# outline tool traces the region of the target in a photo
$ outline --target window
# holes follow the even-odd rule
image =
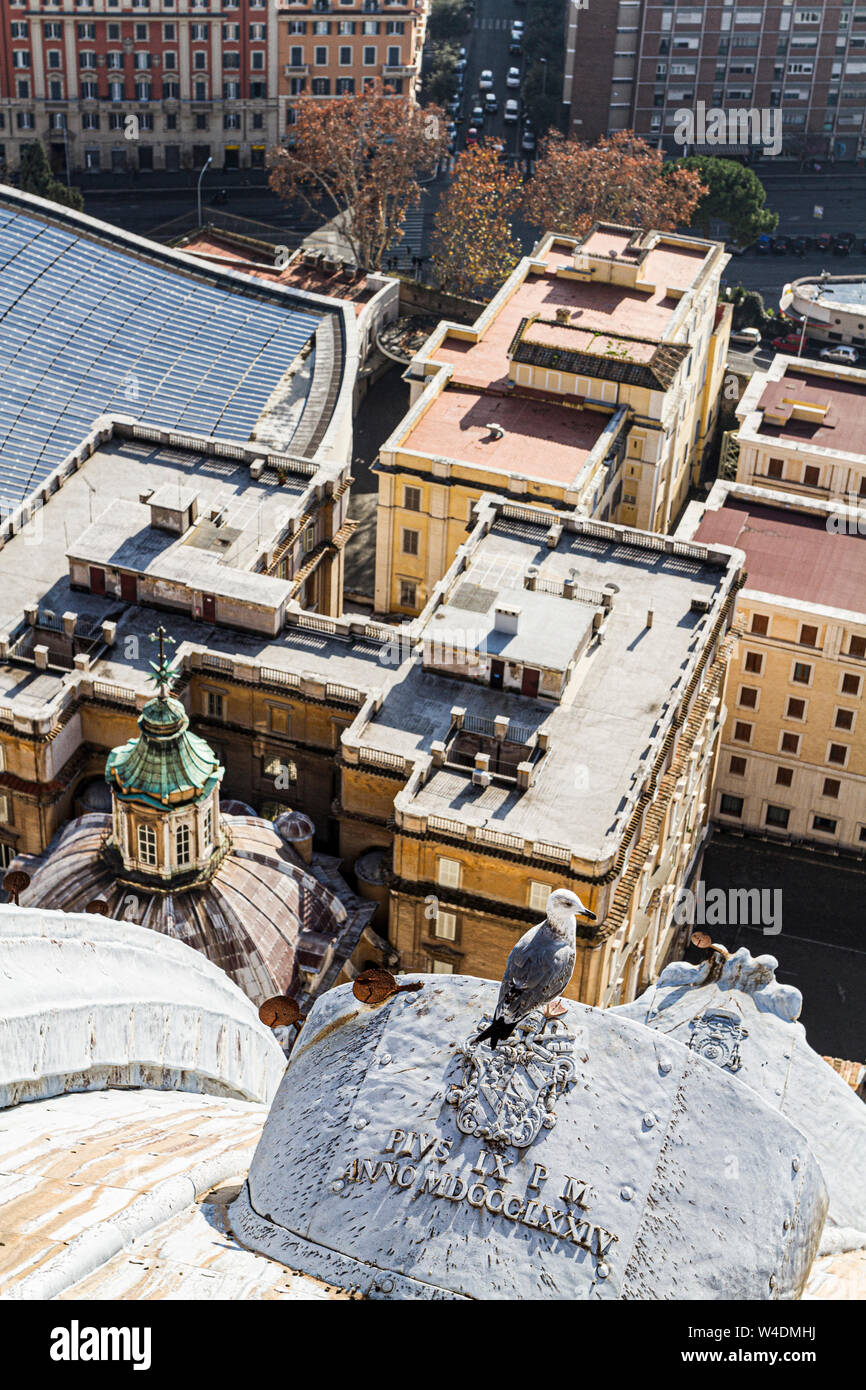
[[[740,721],[736,721],[734,727],[734,738],[738,741],[749,743],[751,742],[753,727],[751,724]]]
[[[327,47],[323,46],[317,46],[314,50],[314,64],[317,66],[326,66],[328,61],[327,52]]]
[[[437,883],[443,887],[460,888],[462,866],[460,862],[451,858],[439,857],[437,863]]]
[[[413,486],[406,486],[404,489],[404,500],[403,505],[406,510],[417,512],[421,511],[421,489]]]
[[[812,821],[812,827],[815,831],[831,835],[835,835],[837,828],[837,820],[819,815],[815,814]]]
[[[205,814],[202,831],[202,848],[207,849],[211,847],[213,840],[213,815],[212,810],[210,807]]]
[[[16,851],[14,846],[5,842],[0,842],[0,868],[5,870],[9,867],[16,855]]]
[[[845,673],[842,678],[841,693],[855,696],[859,696],[861,684],[861,677],[851,673]]]
[[[777,767],[775,781],[777,785],[788,787],[792,786],[793,774],[793,770],[783,766]]]
[[[339,62],[341,66],[352,66],[352,50],[351,46],[341,46],[339,49]]]
[[[866,658],[866,636],[861,636],[851,635],[849,642],[849,655],[858,658]]]
[[[552,890],[549,884],[537,882],[531,882],[529,890],[529,906],[533,909],[545,912],[548,899]]]
[[[107,67],[110,69],[122,69],[124,64],[124,55],[122,51],[109,51],[107,55]]]
[[[799,640],[800,645],[814,647],[818,645],[818,629],[815,625],[801,625]]]
[[[203,50],[196,50],[193,55],[193,67],[197,70],[204,70],[207,66],[207,53]]]
[[[417,588],[416,584],[410,581],[400,580],[400,595],[399,606],[413,608],[417,606]]]
[[[740,706],[753,709],[757,708],[758,690],[754,687],[741,687],[739,692],[738,703]]]
[[[190,830],[188,825],[184,824],[177,827],[176,834],[176,861],[178,866],[183,866],[189,864],[191,856],[190,835]]]
[[[835,743],[829,745],[826,761],[828,763],[845,767],[849,751],[847,746]]]
[[[790,812],[788,808],[778,806],[770,804],[766,807],[765,822],[766,825],[783,829],[787,829],[789,821]]]
[[[206,691],[206,705],[205,712],[209,718],[223,719],[224,697],[222,693]]]
[[[747,760],[739,756],[731,756],[729,764],[729,771],[731,775],[738,776],[744,776],[747,768]]]
[[[365,66],[375,66],[376,62],[376,48],[373,46],[365,46],[363,50],[363,62]]]
[[[236,52],[227,52],[223,54],[223,68],[227,70],[236,70],[240,68],[240,54]]]
[[[820,478],[820,469],[814,466],[804,466],[803,481],[804,485],[812,487],[818,487]]]
[[[822,796],[832,799],[838,799],[841,786],[839,779],[831,778],[825,778],[823,783],[822,792]]]
[[[806,707],[806,701],[799,698],[790,697],[787,702],[785,718],[801,720],[805,717]]]
[[[799,752],[800,735],[788,732],[781,734],[779,751],[795,755]]]
[[[403,553],[412,556],[417,556],[419,552],[419,533],[413,530],[403,529]]]
[[[745,657],[744,668],[747,672],[761,675],[763,667],[763,654],[756,652],[747,652]]]
[[[140,861],[149,865],[157,865],[157,838],[155,828],[150,825],[139,825],[138,830],[138,852]]]
[[[810,685],[812,673],[812,666],[808,664],[799,662],[794,664],[792,675],[792,682]]]
[[[303,534],[302,546],[304,554],[308,554],[315,548],[315,525],[311,524],[306,527]]]
[[[77,34],[79,39],[92,40],[96,38],[96,28],[94,23],[79,23],[77,26]]]
[[[454,967],[451,963],[435,959],[429,961],[430,968],[429,973],[440,974],[454,974]]]
[[[855,712],[849,709],[841,708],[836,710],[834,722],[834,727],[843,731],[852,731],[854,723]]]
[[[736,818],[741,818],[744,803],[743,798],[727,794],[722,794],[720,804],[720,813],[724,815]]]
[[[751,632],[757,635],[768,635],[769,619],[767,615],[756,613],[752,615]]]
[[[288,734],[289,730],[290,709],[279,706],[271,706],[269,710],[269,722],[271,731],[283,734]]]
[[[135,41],[140,42],[147,42],[149,35],[149,26],[146,24],[140,23],[135,25]]]
[[[456,941],[457,923],[457,918],[454,912],[438,910],[436,921],[434,925],[434,936],[452,941]]]
[[[771,458],[768,463],[768,477],[775,479],[781,479],[783,476],[783,460],[775,458]]]
[[[240,113],[228,113],[224,115],[223,125],[225,130],[240,130],[241,126],[240,117]],[[227,86],[234,84],[226,84]],[[230,94],[226,93],[227,97]]]

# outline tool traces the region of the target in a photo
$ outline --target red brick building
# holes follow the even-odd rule
[[[570,111],[570,129],[575,138],[593,140],[606,133],[629,128],[673,152],[679,152],[674,136],[677,111],[698,107],[780,112],[784,154],[852,160],[863,154],[866,135],[866,3],[848,0],[701,0],[569,0],[566,17],[566,62],[563,98]],[[746,152],[734,137],[727,151],[718,145],[690,147],[690,152]]]
[[[210,156],[215,168],[260,166],[277,137],[276,10],[267,0],[101,0],[44,0],[0,0],[0,155],[10,171],[18,165],[22,144],[41,139],[57,171],[201,168]]]

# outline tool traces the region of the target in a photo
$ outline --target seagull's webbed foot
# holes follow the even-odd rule
[[[547,1003],[542,1010],[542,1014],[546,1019],[551,1020],[561,1017],[567,1013],[567,1008],[560,997]]]

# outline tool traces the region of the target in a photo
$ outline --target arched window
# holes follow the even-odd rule
[[[138,841],[139,859],[144,863],[150,865],[157,865],[157,838],[154,826],[143,824],[138,827]]]
[[[190,830],[188,825],[182,824],[176,829],[176,857],[178,866],[182,866],[187,865],[190,861]]]
[[[203,849],[211,848],[213,836],[213,826],[212,809],[209,808],[206,812],[204,817],[202,834],[203,840]]]

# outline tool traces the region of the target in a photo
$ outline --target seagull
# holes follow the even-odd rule
[[[544,1005],[545,1016],[553,1019],[565,1011],[558,998],[571,979],[576,961],[576,918],[597,923],[597,916],[585,907],[576,893],[566,889],[556,889],[547,900],[545,920],[528,930],[514,946],[508,958],[492,1023],[472,1040],[473,1046],[488,1038],[491,1049],[509,1036],[520,1021],[535,1008]]]

